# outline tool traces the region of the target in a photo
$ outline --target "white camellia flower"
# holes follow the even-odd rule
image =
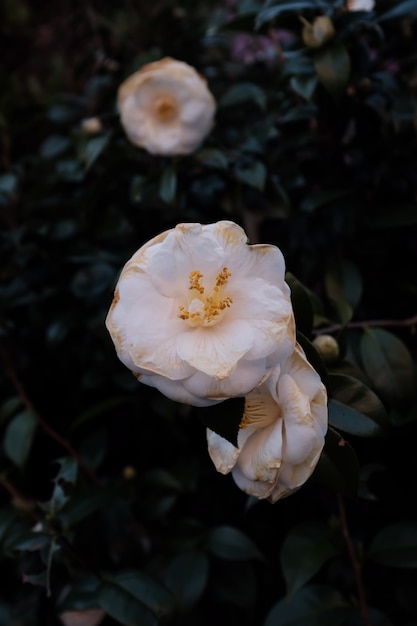
[[[220,221],[213,224],[184,223],[155,237],[136,252],[122,270],[106,322],[120,359],[143,383],[156,387],[170,399],[197,406],[213,405],[228,398],[246,395],[266,379],[277,362],[285,358],[293,351],[295,343],[295,328],[289,288],[284,280],[285,264],[281,251],[273,245],[248,245],[246,235],[242,228],[230,221]]]
[[[373,0],[348,0],[347,3],[347,7],[349,11],[371,11],[374,9],[375,5],[375,1]]]
[[[212,128],[216,105],[215,101],[207,86],[206,80],[191,65],[167,57],[158,61],[145,65],[122,83],[118,91],[117,102],[121,117],[121,122],[130,141],[152,154],[169,156],[189,154],[195,150]]]
[[[266,382],[246,397],[244,414],[238,434],[238,447],[233,446],[230,442],[208,429],[207,433],[209,453],[218,471],[224,474],[231,472],[238,487],[248,494],[274,502],[296,490],[311,476],[321,454],[327,429],[327,394],[318,374],[308,362],[301,347],[297,344],[294,351],[284,363],[278,364]]]

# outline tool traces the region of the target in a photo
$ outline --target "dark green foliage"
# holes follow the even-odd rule
[[[417,5],[415,0],[377,0],[373,12],[345,11],[343,0],[240,0],[236,2],[89,2],[5,0],[0,8],[0,542],[0,626],[84,626],[125,624],[135,626],[220,626],[238,623],[242,626],[411,626],[417,624],[417,534],[415,502],[417,268]],[[179,405],[139,383],[118,360],[104,322],[123,263],[147,240],[182,221],[211,222],[231,218],[245,228],[251,243],[274,243],[284,253],[300,343],[328,389],[330,425],[323,454],[310,480],[296,493],[274,505],[245,496],[228,476],[217,474],[207,454],[206,426],[236,444],[244,399],[233,399],[206,410]],[[141,65],[165,56],[187,61],[205,77],[218,105],[214,128],[194,155],[173,158],[153,156],[129,143],[120,124],[115,98],[119,84]],[[301,16],[310,22],[323,14],[332,20],[336,35],[319,49],[303,44]],[[338,342],[339,356],[328,361],[314,349],[314,337],[328,333]],[[103,128],[89,135],[83,120],[97,117]]]

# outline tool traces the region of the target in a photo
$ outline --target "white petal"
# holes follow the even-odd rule
[[[178,356],[198,370],[216,378],[222,380],[231,374],[235,368],[239,359],[244,355],[251,346],[253,341],[253,334],[249,324],[239,320],[231,324],[220,324],[210,327],[194,327],[191,332],[182,334],[178,339]]]
[[[223,474],[228,474],[235,464],[240,452],[241,451],[228,441],[210,429],[207,429],[207,434],[208,450],[210,457],[218,471]]]
[[[225,379],[218,380],[200,371],[197,372],[184,381],[185,388],[197,396],[204,397],[216,400],[223,400],[233,397],[241,397],[246,395],[262,382],[269,372],[269,368],[265,359],[247,361],[244,357],[238,363],[234,372]]]
[[[138,377],[141,383],[148,385],[157,389],[167,397],[175,401],[191,405],[191,406],[202,407],[212,406],[219,403],[219,401],[196,396],[189,392],[184,386],[182,380],[171,380],[163,376],[151,374],[146,374]]]
[[[204,275],[204,282],[210,290],[215,278],[222,266],[223,258],[222,250],[217,241],[209,232],[205,232],[200,224],[180,224],[167,235],[162,244],[149,252],[149,273],[156,288],[161,294],[172,297],[177,297],[183,295],[183,306],[187,304],[187,296],[189,288],[189,276],[192,271],[198,270]]]

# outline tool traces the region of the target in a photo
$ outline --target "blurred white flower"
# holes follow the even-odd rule
[[[322,46],[334,37],[335,31],[332,21],[326,16],[318,16],[313,21],[313,23],[309,23],[306,19],[302,17],[300,18],[304,25],[302,32],[302,37],[305,44],[309,47],[314,48],[318,48]]]
[[[246,397],[244,415],[238,432],[238,448],[211,430],[207,431],[209,453],[218,471],[224,474],[231,472],[238,487],[248,494],[274,502],[296,490],[310,477],[321,454],[327,429],[327,394],[318,374],[308,362],[301,347],[297,344],[295,350],[285,362],[277,365],[267,381]]]
[[[371,11],[374,9],[375,5],[375,1],[373,0],[347,0],[347,9],[350,11]]]
[[[154,155],[174,155],[189,154],[197,148],[212,128],[216,105],[215,101],[207,86],[205,78],[198,74],[194,68],[183,62],[168,57],[146,65],[125,80],[119,88],[117,102],[121,117],[121,122],[130,141]]]
[[[286,358],[294,350],[295,340],[294,320],[288,285],[284,282],[285,264],[281,251],[273,245],[248,245],[244,230],[230,220],[207,225],[192,223],[180,224],[154,238],[137,251],[122,270],[106,322],[120,359],[143,383],[156,387],[169,398],[196,406],[208,406],[229,398],[246,395],[267,378],[276,362]]]
[[[103,129],[102,123],[100,119],[96,117],[86,118],[86,119],[82,120],[81,125],[83,132],[87,135],[92,135],[99,134]]]

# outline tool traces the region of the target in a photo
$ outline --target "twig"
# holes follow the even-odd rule
[[[46,434],[58,443],[62,447],[75,459],[79,467],[95,486],[99,487],[101,484],[94,472],[89,468],[69,441],[63,437],[50,426],[45,419],[35,408],[32,402],[28,396],[11,363],[4,346],[0,343],[0,355],[4,363],[6,372],[22,402],[27,409],[31,411]]]
[[[405,327],[412,326],[417,324],[417,315],[401,320],[372,320],[351,322],[345,325],[340,323],[325,327],[320,328],[313,330],[313,333],[317,335],[323,334],[327,334],[338,331],[344,328],[356,328],[379,327]]]
[[[342,530],[349,556],[354,572],[358,594],[360,612],[365,626],[372,626],[372,622],[370,616],[365,594],[362,575],[362,568],[354,548],[350,534],[346,513],[345,505],[342,496],[338,493],[338,501],[340,518],[342,526]]]

